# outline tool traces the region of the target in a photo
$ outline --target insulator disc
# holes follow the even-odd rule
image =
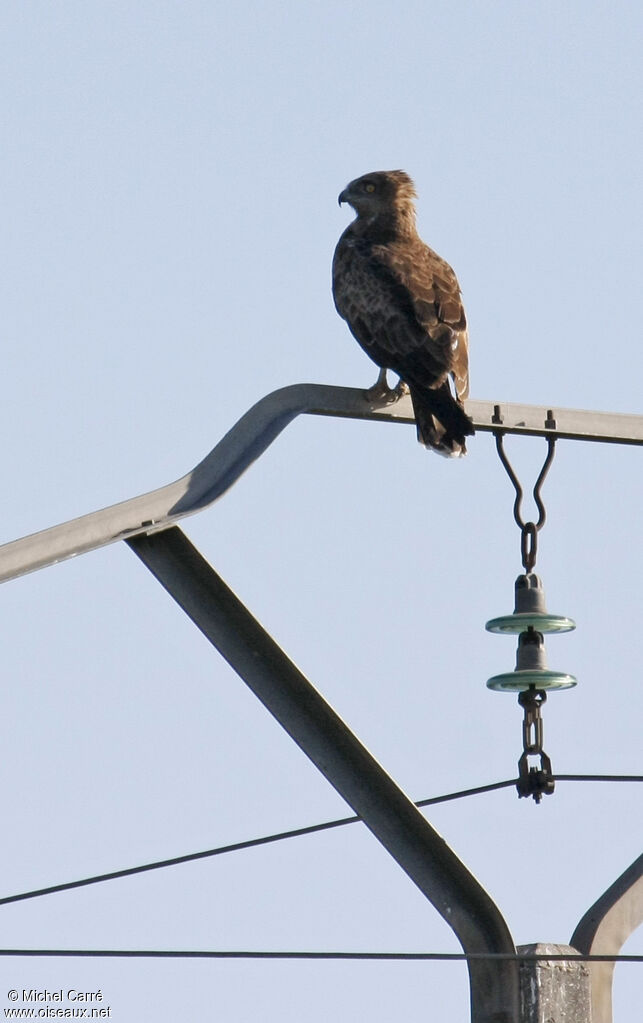
[[[491,690],[514,692],[527,690],[531,687],[542,690],[567,689],[577,685],[577,679],[573,676],[546,669],[538,670],[518,670],[497,675],[489,679],[486,684]]]
[[[527,613],[523,612],[502,616],[489,620],[485,626],[487,631],[499,634],[518,634],[526,631],[530,626],[542,633],[558,633],[573,631],[576,627],[576,623],[568,617],[544,613]]]

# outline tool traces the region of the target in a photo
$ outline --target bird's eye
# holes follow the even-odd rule
[[[364,186],[364,190],[369,193],[373,193],[376,189],[376,185],[371,182],[367,182]]]

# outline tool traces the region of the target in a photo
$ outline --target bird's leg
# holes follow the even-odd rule
[[[365,395],[368,401],[373,404],[386,403],[393,403],[400,396],[396,389],[389,388],[387,377],[387,368],[382,368],[374,385],[365,391]]]

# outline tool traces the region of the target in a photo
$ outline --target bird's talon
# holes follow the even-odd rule
[[[382,366],[375,384],[364,392],[367,401],[373,405],[388,404],[396,399],[392,396],[393,393],[388,384],[387,373],[387,369]]]
[[[397,388],[393,389],[386,385],[382,386],[379,382],[364,392],[367,401],[373,405],[391,404],[395,402],[399,399],[400,395],[397,390]]]

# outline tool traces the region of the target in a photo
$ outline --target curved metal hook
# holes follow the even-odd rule
[[[531,572],[535,565],[537,553],[537,541],[538,533],[546,521],[546,510],[541,495],[541,489],[551,466],[555,452],[555,437],[547,437],[548,452],[533,489],[533,496],[538,512],[538,522],[525,522],[522,517],[522,501],[524,494],[523,489],[504,449],[503,439],[504,435],[503,431],[494,431],[498,455],[514,487],[516,494],[513,509],[514,518],[521,531],[521,554],[523,566],[527,572]]]
[[[550,436],[547,440],[548,448],[548,452],[540,473],[534,486],[533,493],[534,500],[539,512],[539,518],[535,528],[540,531],[546,520],[546,510],[540,495],[540,491],[550,469],[555,453],[555,446],[556,438]]]
[[[524,494],[523,489],[505,452],[503,443],[504,435],[502,431],[495,432],[496,446],[500,459],[516,491],[516,497],[513,508],[514,519],[521,530],[532,524],[524,522],[521,512],[522,501]],[[539,513],[538,521],[533,525],[538,532],[546,522],[546,510],[540,492],[551,466],[555,452],[555,437],[547,437],[548,451],[547,455],[533,489],[533,497]]]

